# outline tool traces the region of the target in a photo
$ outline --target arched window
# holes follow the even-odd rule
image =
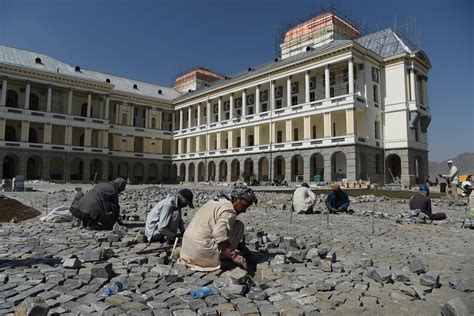
[[[31,110],[35,110],[35,111],[39,110],[39,99],[37,95],[33,93],[31,93],[30,96],[30,102],[29,107]]]
[[[83,117],[87,117],[87,103],[85,103],[81,105],[81,116]]]
[[[29,143],[37,143],[38,139],[37,138],[37,133],[35,129],[33,128],[29,128],[29,140],[28,138]]]
[[[156,129],[156,119],[154,116],[151,121],[151,127],[152,129]]]
[[[9,107],[14,107],[14,108],[18,107],[18,95],[16,91],[12,90],[8,90],[6,96],[6,106]]]

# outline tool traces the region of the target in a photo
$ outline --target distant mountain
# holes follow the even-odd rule
[[[457,166],[461,175],[466,174],[474,174],[474,153],[463,153],[455,157],[451,158],[453,161],[455,166]],[[434,179],[438,173],[444,174],[448,174],[447,160],[440,162],[429,161],[429,172],[431,179]]]

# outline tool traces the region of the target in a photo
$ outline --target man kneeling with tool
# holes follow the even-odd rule
[[[250,251],[240,242],[243,238],[244,232],[244,224],[236,218],[238,214],[243,213],[253,204],[257,204],[258,201],[252,189],[242,185],[235,186],[230,194],[230,198],[223,194],[214,199],[209,201],[199,209],[192,220],[183,236],[183,243],[178,262],[190,266],[193,270],[204,271],[211,271],[223,268],[223,264],[228,260],[232,260],[236,264],[244,269],[248,269],[247,260],[245,257],[250,255]]]
[[[193,199],[193,193],[188,189],[182,189],[175,195],[169,195],[155,205],[147,216],[145,230],[145,234],[149,242],[154,241],[167,242],[171,243],[176,239],[178,228],[183,235],[185,231],[185,228],[181,213],[181,208],[187,207],[194,208],[192,201]]]
[[[432,213],[431,200],[429,197],[429,187],[426,185],[421,185],[419,188],[419,193],[418,193],[410,198],[409,205],[411,210],[419,210],[428,216],[430,220],[445,220],[447,216],[445,213],[440,213],[434,214]]]

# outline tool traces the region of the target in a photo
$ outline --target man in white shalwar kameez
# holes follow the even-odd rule
[[[252,190],[246,186],[238,185],[232,191],[229,198],[224,195],[209,201],[198,210],[185,232],[183,238],[183,242],[178,262],[191,267],[192,269],[200,271],[212,271],[221,268],[221,259],[226,258],[230,259],[236,264],[243,268],[247,269],[247,264],[246,259],[241,252],[237,249],[240,241],[242,240],[244,232],[244,224],[236,218],[238,214],[245,213],[248,207],[257,202],[257,199]]]

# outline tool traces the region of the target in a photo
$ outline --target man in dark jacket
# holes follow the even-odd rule
[[[88,192],[86,194],[79,192],[74,199],[70,209],[71,214],[81,221],[83,227],[89,227],[95,230],[111,230],[119,218],[120,208],[118,201],[118,197],[119,193],[125,190],[126,182],[123,178],[118,178],[108,183],[101,183],[96,185]]]
[[[440,213],[434,214],[432,213],[431,200],[429,197],[429,188],[425,185],[421,185],[419,189],[419,193],[411,197],[409,204],[411,210],[419,210],[430,218],[430,220],[442,220],[446,219],[446,213]]]
[[[344,212],[348,212],[348,208],[350,204],[349,198],[347,192],[343,191],[338,184],[332,184],[331,187],[332,191],[328,194],[326,201],[326,206],[329,212],[332,213]]]

